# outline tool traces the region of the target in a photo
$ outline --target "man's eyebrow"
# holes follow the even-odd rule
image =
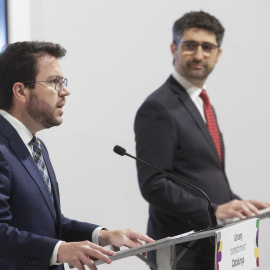
[[[55,79],[57,77],[61,77],[63,76],[55,75],[50,75],[48,78],[48,80]]]

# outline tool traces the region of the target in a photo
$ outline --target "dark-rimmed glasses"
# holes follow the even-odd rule
[[[46,86],[42,84],[43,86],[56,91],[61,91],[63,84],[66,88],[67,87],[68,81],[68,79],[63,77],[57,76],[56,77],[56,78],[51,80],[45,81],[26,81],[22,82],[23,84],[32,83],[40,83],[44,82],[48,84],[48,86]]]
[[[217,48],[219,48],[219,46],[208,42],[204,42],[200,43],[195,41],[179,41],[175,43],[181,43],[183,51],[189,54],[193,54],[196,51],[199,46],[201,46],[203,51],[206,55],[211,55],[212,52]]]

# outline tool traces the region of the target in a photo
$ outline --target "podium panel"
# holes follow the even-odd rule
[[[261,270],[269,270],[270,262],[269,249],[270,251],[270,236],[269,232],[270,224],[270,211],[263,211],[263,213],[255,217],[239,221],[235,221],[220,228],[202,231],[197,232],[193,231],[180,235],[163,239],[134,248],[120,251],[116,255],[109,257],[114,261],[123,259],[131,256],[135,256],[143,261],[156,270],[175,270],[177,262],[181,263],[181,258],[191,249],[193,244],[200,239],[209,238],[214,239],[216,250],[215,263],[212,270],[239,270],[252,270],[256,269]],[[140,254],[153,250],[156,250],[157,254],[157,260],[156,265]],[[177,255],[175,246],[184,243],[187,248]],[[103,264],[103,262],[99,260],[95,262],[96,266]]]
[[[216,269],[219,270],[237,269],[246,270],[251,270],[258,269],[259,265],[259,226],[260,220],[257,218],[247,220],[223,227],[221,230],[216,231],[217,235],[216,248]]]

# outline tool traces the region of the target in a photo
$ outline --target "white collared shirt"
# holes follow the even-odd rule
[[[17,132],[24,143],[31,154],[32,154],[32,148],[29,144],[30,141],[32,140],[33,136],[27,127],[17,119],[7,112],[3,110],[0,110],[0,115],[2,115],[13,127]]]
[[[205,113],[204,115],[203,101],[200,97],[200,96],[202,89],[206,89],[205,85],[204,84],[203,88],[199,88],[188,81],[182,76],[180,75],[175,71],[172,74],[172,75],[176,81],[184,87],[191,99],[196,106],[200,113],[204,121],[206,122]]]

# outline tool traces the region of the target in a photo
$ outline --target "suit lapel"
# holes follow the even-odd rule
[[[38,167],[30,153],[21,139],[17,132],[7,120],[0,116],[0,124],[2,128],[1,131],[4,136],[9,139],[9,143],[10,147],[15,154],[18,158],[35,183],[39,189],[44,200],[56,223],[57,222],[56,213],[54,206],[49,193],[48,188],[38,168]]]
[[[23,143],[19,141],[11,140],[10,142],[10,146],[28,172],[34,182],[35,182],[39,189],[45,202],[55,221],[56,222],[57,220],[54,205],[50,196],[47,185],[44,180],[41,174],[37,165],[29,152]]]
[[[219,164],[221,164],[217,151],[212,138],[206,124],[203,119],[195,104],[193,102],[184,88],[171,76],[167,81],[170,87],[173,91],[173,92],[177,94],[180,101],[186,108],[193,118],[203,134],[207,141],[210,147],[216,156],[219,162]]]

